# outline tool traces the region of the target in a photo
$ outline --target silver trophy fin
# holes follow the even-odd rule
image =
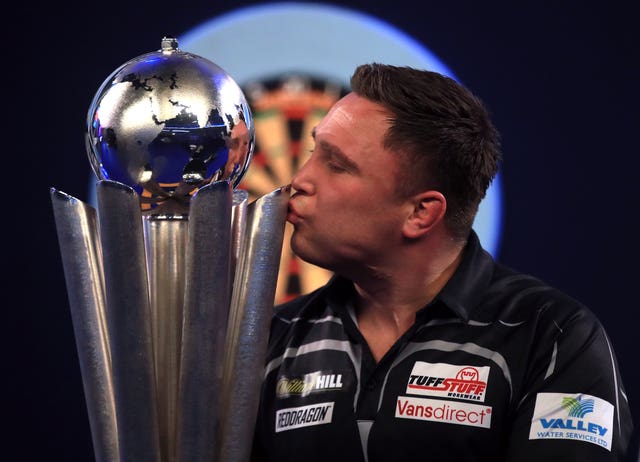
[[[111,366],[110,350],[107,331],[101,249],[97,225],[97,217],[95,209],[83,202],[51,187],[50,191],[71,312],[73,326],[80,366],[96,462],[119,462],[118,437]]]
[[[227,181],[210,184],[198,190],[191,200],[189,219],[189,231],[185,272],[186,280],[184,303],[184,319],[180,376],[179,411],[177,430],[177,458],[180,462],[195,461],[214,461],[218,429],[219,403],[228,315],[231,296],[231,259],[233,251],[231,244],[232,189]]]
[[[122,460],[140,462],[161,460],[159,438],[156,388],[151,327],[151,314],[142,219],[139,198],[133,189],[126,185],[108,180],[100,180],[97,185],[97,192],[100,236],[103,252],[103,262],[106,293],[107,321],[111,351],[114,391],[119,439],[119,448]]]
[[[221,424],[222,433],[218,461],[244,462],[249,461],[259,401],[260,389],[274,300],[285,226],[290,187],[285,186],[257,199],[247,206],[247,223],[239,261],[236,269],[226,342],[222,393]]]

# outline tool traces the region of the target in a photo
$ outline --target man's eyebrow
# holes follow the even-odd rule
[[[316,131],[315,126],[311,132],[311,136],[322,149],[322,151],[329,155],[330,158],[341,163],[344,167],[353,171],[358,171],[359,169],[356,163],[354,162],[337,147],[336,146],[325,141],[316,141]]]

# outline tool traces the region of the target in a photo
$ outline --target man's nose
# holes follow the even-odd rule
[[[295,193],[296,192],[303,192],[309,194],[313,193],[313,185],[310,179],[311,177],[308,173],[309,168],[310,164],[310,158],[301,166],[293,176],[291,181],[291,185]]]

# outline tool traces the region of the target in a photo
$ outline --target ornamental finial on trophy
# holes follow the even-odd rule
[[[96,461],[249,461],[261,376],[281,252],[290,186],[286,185],[249,203],[247,192],[237,187],[250,164],[255,142],[251,111],[242,91],[228,73],[211,61],[179,49],[177,39],[164,36],[160,50],[138,56],[119,67],[101,84],[88,111],[86,141],[89,159],[96,177],[97,209],[51,187],[52,200]]]

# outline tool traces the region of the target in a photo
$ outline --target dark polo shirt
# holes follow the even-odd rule
[[[516,272],[495,262],[481,247],[476,234],[472,233],[459,268],[437,297],[417,313],[416,322],[377,364],[359,331],[351,303],[354,288],[350,282],[336,276],[319,290],[276,308],[272,326],[261,394],[253,461],[379,462],[424,460],[471,461],[621,461],[632,432],[632,420],[612,347],[600,323],[585,306],[537,279]]]

